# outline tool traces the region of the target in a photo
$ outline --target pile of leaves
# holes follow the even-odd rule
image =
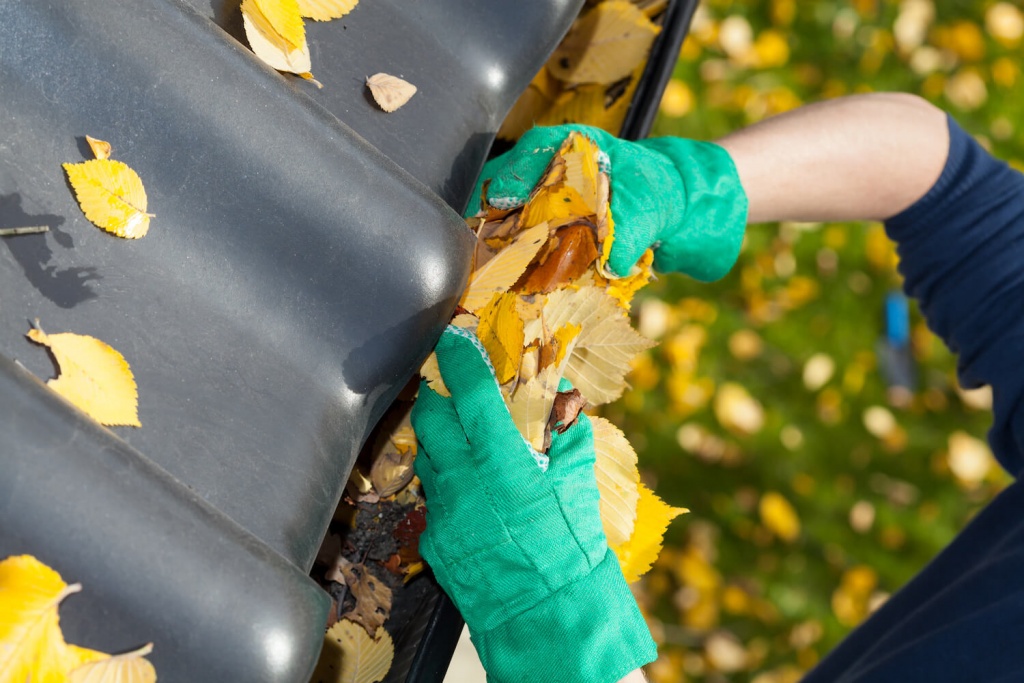
[[[583,123],[602,128],[613,134],[619,132],[642,74],[668,4],[666,0],[605,0],[589,3],[551,56],[510,111],[498,133],[499,138],[513,142],[534,125],[543,126],[567,123]]]
[[[559,150],[524,206],[510,211],[488,206],[470,222],[477,236],[472,275],[451,324],[475,331],[490,358],[512,417],[525,439],[541,454],[550,447],[552,430],[565,431],[585,408],[613,401],[622,394],[632,359],[653,344],[630,327],[629,308],[634,293],[651,279],[652,252],[647,252],[627,278],[613,278],[604,265],[614,239],[614,223],[610,212],[608,174],[600,170],[598,146],[581,134],[572,134]],[[394,589],[418,574],[424,568],[417,547],[426,502],[412,468],[418,445],[408,417],[412,403],[399,399],[354,468],[345,493],[350,506],[341,510],[347,532],[320,553],[328,588],[336,600],[324,658],[316,680],[327,680],[346,661],[358,661],[372,651],[374,676],[358,671],[352,680],[373,683],[379,670],[377,650],[390,653],[393,645],[385,629]],[[656,561],[668,523],[685,510],[667,505],[640,482],[636,454],[621,431],[605,418],[592,416],[602,521],[610,547],[617,555],[628,582],[637,581]],[[432,353],[420,373],[434,391],[449,396]],[[559,382],[565,376],[575,388],[559,392]],[[358,639],[342,637],[353,632],[353,623],[363,627]]]
[[[394,642],[383,626],[391,615],[395,594],[407,583],[422,572],[424,566],[418,551],[418,540],[425,526],[423,496],[413,472],[417,443],[409,420],[412,404],[411,395],[400,397],[375,429],[359,457],[347,485],[343,504],[339,507],[327,537],[317,556],[318,573],[332,598],[324,649],[313,678],[313,682],[351,681],[355,683],[372,683],[380,680],[387,674],[394,656]]]
[[[628,313],[633,294],[651,280],[652,251],[647,251],[628,276],[616,279],[605,266],[616,234],[609,204],[609,177],[601,167],[597,145],[580,133],[573,133],[565,140],[523,207],[509,210],[488,206],[474,220],[477,239],[472,275],[452,324],[475,331],[490,357],[512,418],[524,438],[539,452],[547,452],[553,427],[563,431],[573,424],[581,409],[614,401],[624,392],[631,360],[654,344],[632,329]],[[656,559],[667,524],[683,510],[669,507],[640,482],[635,453],[620,430],[602,417],[593,417],[597,473],[603,526],[628,581],[636,581]],[[431,357],[421,371],[431,387],[443,395],[448,393]],[[563,376],[575,387],[565,392],[557,391]]]

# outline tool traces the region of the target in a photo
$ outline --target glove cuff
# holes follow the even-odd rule
[[[656,647],[634,597],[625,581],[615,554],[608,550],[603,561],[587,576],[566,586],[533,608],[486,632],[476,633],[470,624],[470,633],[491,683],[520,683],[524,681],[558,681],[562,683],[615,683],[631,671],[653,661],[657,656]]]
[[[701,281],[713,281],[721,278],[731,269],[738,257],[747,221],[748,201],[733,160],[725,149],[715,143],[668,137],[647,140],[640,143],[667,156],[673,163],[681,178],[686,196],[686,207],[682,223],[655,252],[655,266],[658,270],[684,272]]]

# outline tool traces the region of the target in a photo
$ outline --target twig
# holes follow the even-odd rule
[[[16,236],[21,235],[46,233],[51,229],[46,225],[40,225],[38,226],[30,226],[10,228],[0,229],[0,237]]]

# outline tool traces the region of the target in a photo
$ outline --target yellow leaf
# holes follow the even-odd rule
[[[453,317],[450,323],[452,325],[475,333],[479,322],[478,316],[468,313],[462,313]]]
[[[556,331],[553,337],[556,347],[556,352],[554,362],[557,365],[561,365],[566,354],[572,347],[570,343],[578,337],[581,331],[581,327],[578,324],[568,323]]]
[[[302,47],[306,44],[305,30],[298,0],[248,0],[254,2],[259,12],[266,20],[275,33],[294,48]],[[245,12],[244,5],[243,1],[243,12]]]
[[[152,651],[153,647],[151,643],[131,652],[114,656],[105,656],[101,659],[87,663],[72,669],[68,677],[68,683],[153,683],[158,679],[154,666],[144,657]]]
[[[507,400],[507,405],[514,422],[522,435],[539,452],[545,451],[545,434],[558,386],[578,337],[566,335],[564,357],[560,363],[553,363],[537,372],[533,377],[518,386]]]
[[[608,260],[610,256],[615,237],[614,230],[614,222],[610,207],[610,181],[607,173],[601,173],[598,178],[598,191],[596,221],[597,234],[601,252],[597,264],[597,272],[606,278],[611,275],[606,266]],[[653,250],[651,258],[653,261]]]
[[[519,97],[512,109],[503,121],[496,136],[500,139],[514,141],[520,137],[528,130],[534,127],[539,116],[551,106],[552,102],[542,91],[531,84]]]
[[[568,83],[593,83],[610,84],[627,76],[645,60],[655,37],[661,30],[630,2],[623,0],[609,0],[598,5],[577,20],[548,62],[548,68],[554,76]]]
[[[429,387],[441,396],[446,397],[450,397],[451,395],[441,376],[437,358],[435,353],[431,352],[420,368],[420,375],[427,383]]]
[[[548,238],[548,224],[540,224],[519,234],[511,244],[496,255],[480,268],[473,272],[460,304],[465,309],[474,312],[489,303],[495,294],[505,292],[517,281]]]
[[[94,138],[86,134],[85,138],[93,153],[96,159],[104,160],[109,158],[112,151],[112,147],[110,143],[105,141]]]
[[[633,583],[649,570],[657,558],[662,548],[663,538],[669,523],[679,515],[689,511],[684,508],[674,508],[665,503],[642,483],[638,485],[639,491],[635,528],[628,542],[613,548],[618,558],[627,583]]]
[[[64,680],[69,666],[77,661],[75,653],[65,644],[60,628],[57,611],[59,603],[68,595],[81,590],[80,584],[67,585],[55,571],[33,557],[24,555],[10,557],[0,562],[0,683],[49,682],[57,683]]]
[[[243,0],[241,6],[244,29],[251,48],[256,55],[265,63],[275,69],[298,74],[311,72],[311,62],[309,48],[304,38],[297,44],[291,42],[276,29],[274,25],[261,9],[258,0]],[[301,27],[301,16],[298,17]]]
[[[561,82],[551,76],[549,71],[545,68],[541,68],[528,87],[519,98],[504,120],[497,134],[499,138],[514,141],[535,125],[540,115],[551,106],[554,99],[561,91],[562,86]]]
[[[638,291],[649,283],[653,276],[652,266],[653,262],[653,249],[647,249],[634,267],[634,272],[627,277],[608,280],[606,290],[608,294],[617,300],[622,308],[628,311],[631,306],[631,302],[637,291]]]
[[[393,112],[408,102],[417,91],[416,86],[398,77],[383,73],[377,73],[367,78],[366,82],[376,103],[386,112]]]
[[[586,205],[589,213],[596,213],[597,209],[599,168],[598,157],[599,150],[597,144],[584,135],[577,133],[571,133],[567,141],[567,148],[562,153],[565,163],[565,179],[566,185],[575,190]]]
[[[26,336],[33,341],[49,348],[60,369],[60,377],[47,381],[49,387],[100,423],[108,426],[121,425],[139,427],[137,386],[130,367],[121,354],[107,344],[90,336],[67,333],[48,335],[39,328],[29,330]]]
[[[596,455],[595,471],[600,497],[600,507],[602,522],[609,546],[614,547],[625,543],[632,535],[636,519],[640,479],[637,467],[637,455],[623,433],[605,418],[595,416],[590,418]]]
[[[540,189],[530,198],[523,210],[522,217],[522,225],[527,228],[539,225],[556,224],[566,223],[570,218],[583,217],[593,214],[585,201],[575,189],[564,184],[558,183]]]
[[[382,628],[378,629],[376,638],[371,638],[362,627],[346,619],[342,619],[334,624],[326,633],[322,652],[311,683],[376,683],[385,677],[391,666],[394,654],[394,647],[390,635]]]
[[[509,410],[515,424],[519,431],[535,450],[543,453],[545,431],[554,401],[560,377],[557,373],[557,366],[552,365],[537,373],[535,377],[517,387],[508,401]]]
[[[633,330],[625,313],[607,293],[596,287],[582,287],[578,290],[558,290],[550,294],[544,310],[545,323],[552,329],[557,329],[569,323],[580,325],[582,329],[564,374],[592,405],[606,403],[620,397],[626,385],[625,376],[634,357],[655,344]]]
[[[760,500],[758,508],[762,523],[775,535],[786,542],[791,543],[796,540],[800,533],[800,520],[795,510],[785,497],[775,491],[770,491],[763,494]]]
[[[70,644],[66,644],[68,654],[66,661],[68,664],[68,671],[71,672],[80,667],[86,664],[107,659],[112,655],[103,652]]]
[[[543,179],[533,191],[522,211],[521,224],[526,228],[548,221],[551,226],[558,226],[596,214],[598,205],[598,146],[581,133],[573,132],[567,136],[550,162]]]
[[[133,239],[142,237],[147,233],[152,215],[147,213],[148,201],[142,182],[136,172],[122,162],[108,159],[95,159],[75,164],[67,163],[63,165],[81,208],[87,219],[99,227],[120,237]]]
[[[311,72],[303,72],[296,74],[300,77],[312,83],[319,89],[323,89],[323,84],[315,78]]]
[[[519,313],[524,322],[524,340],[529,343],[545,341],[546,332],[542,319],[542,313],[547,297],[543,295],[523,296],[519,298]]]
[[[342,17],[352,11],[360,0],[298,0],[299,10],[302,16],[311,18],[317,21],[325,21]]]
[[[715,416],[722,426],[734,432],[745,435],[757,433],[762,427],[764,423],[764,410],[760,403],[748,393],[746,389],[737,383],[728,382],[721,385],[716,393],[713,407]]]
[[[516,376],[522,359],[524,336],[523,322],[517,311],[518,295],[511,293],[495,294],[490,303],[480,311],[477,333],[493,364],[499,384],[504,384]]]

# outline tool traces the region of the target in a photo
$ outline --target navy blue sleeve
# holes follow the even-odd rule
[[[907,293],[917,298],[930,326],[959,356],[959,372],[964,386],[992,385],[994,393],[994,424],[989,438],[997,459],[1015,475],[1022,470],[1022,384],[1024,380],[1024,176],[991,156],[950,119],[950,149],[945,169],[933,188],[915,204],[886,223],[890,236],[897,241]],[[909,681],[979,681],[1007,683],[1024,680],[1024,651],[1019,642],[1024,628],[1024,480],[1018,479],[998,495],[934,560],[828,654],[805,678],[803,683],[905,683]]]
[[[1021,403],[1024,386],[1024,175],[991,156],[950,118],[950,148],[945,168],[932,189],[916,203],[885,223],[890,237],[897,242],[906,293],[918,300],[930,328],[958,355],[958,369],[962,385],[971,389],[989,383],[994,392],[994,423],[988,439],[999,462],[1014,476],[1024,469],[1024,424]]]

